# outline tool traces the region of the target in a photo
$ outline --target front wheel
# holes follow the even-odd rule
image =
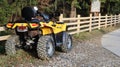
[[[44,36],[41,36],[38,41],[37,48],[38,57],[44,60],[47,60],[52,57],[55,51],[55,46],[54,41],[52,36],[48,35]]]
[[[62,44],[61,48],[63,52],[67,53],[68,52],[72,49],[72,39],[71,35],[66,32],[63,32],[62,40]]]

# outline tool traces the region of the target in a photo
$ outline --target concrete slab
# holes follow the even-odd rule
[[[120,56],[120,29],[119,29],[117,30],[116,30],[103,36],[101,39],[102,46],[107,49],[114,53],[115,54],[119,56]]]

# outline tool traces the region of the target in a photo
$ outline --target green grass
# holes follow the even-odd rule
[[[29,53],[22,50],[20,50],[17,52],[18,53],[12,56],[8,56],[4,54],[2,55],[0,55],[0,66],[2,67],[6,67],[10,66],[11,67],[12,65],[16,66],[20,64],[31,63],[33,63],[34,62],[36,58],[34,57],[31,56],[33,55],[29,55]]]
[[[75,39],[80,39],[82,41],[91,39],[94,35],[95,38],[95,36],[103,34],[98,30],[95,30],[91,32],[82,32],[78,34],[73,35]]]
[[[41,61],[39,59],[35,57],[36,55],[35,56],[34,52],[30,51],[31,52],[28,52],[21,50],[18,51],[17,54],[13,55],[14,56],[9,56],[5,55],[5,48],[4,47],[5,41],[1,42],[0,43],[0,67],[12,67],[14,64],[15,67],[20,64],[31,63],[36,64],[36,61]],[[114,27],[103,28],[100,30],[95,30],[91,32],[83,32],[78,34],[74,34],[73,37],[74,39],[78,39],[79,41],[83,41],[88,40],[92,38],[94,38],[100,36],[101,36],[107,33],[115,30],[119,28],[120,28],[120,25],[119,25],[115,27],[113,26]],[[3,32],[2,36],[4,34]],[[38,62],[41,63],[43,62]]]
[[[105,28],[101,28],[99,31],[98,29],[94,30],[91,32],[82,32],[78,34],[74,34],[73,37],[76,39],[80,39],[78,40],[83,41],[91,39],[95,37],[101,36],[105,34],[113,31],[120,28],[120,25],[118,25],[116,26],[109,27]]]

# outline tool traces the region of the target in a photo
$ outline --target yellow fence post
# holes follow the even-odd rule
[[[118,23],[120,23],[120,15],[119,13],[118,19]]]
[[[99,21],[98,28],[99,30],[101,27],[101,14],[99,12],[99,19],[98,23]]]
[[[113,16],[111,14],[111,27],[113,23]]]
[[[89,28],[89,32],[93,31],[92,30],[92,12],[90,15],[90,19]]]
[[[108,19],[108,15],[106,13],[105,20],[105,28],[107,28],[107,25],[108,21],[107,23]]]
[[[77,21],[77,32],[79,35],[80,29],[80,15],[78,15],[77,18],[78,18]]]
[[[120,22],[120,14],[118,14],[118,25]]]
[[[117,16],[117,22],[119,25],[119,13]]]
[[[63,22],[63,14],[60,14],[59,18],[59,22]]]
[[[117,16],[115,14],[114,19],[114,26],[116,26],[117,20],[116,21],[117,17],[116,19]]]

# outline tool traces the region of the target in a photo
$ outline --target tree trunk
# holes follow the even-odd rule
[[[70,17],[76,17],[76,7],[74,5],[74,0],[73,0],[71,4],[71,10],[70,14],[71,12]]]

